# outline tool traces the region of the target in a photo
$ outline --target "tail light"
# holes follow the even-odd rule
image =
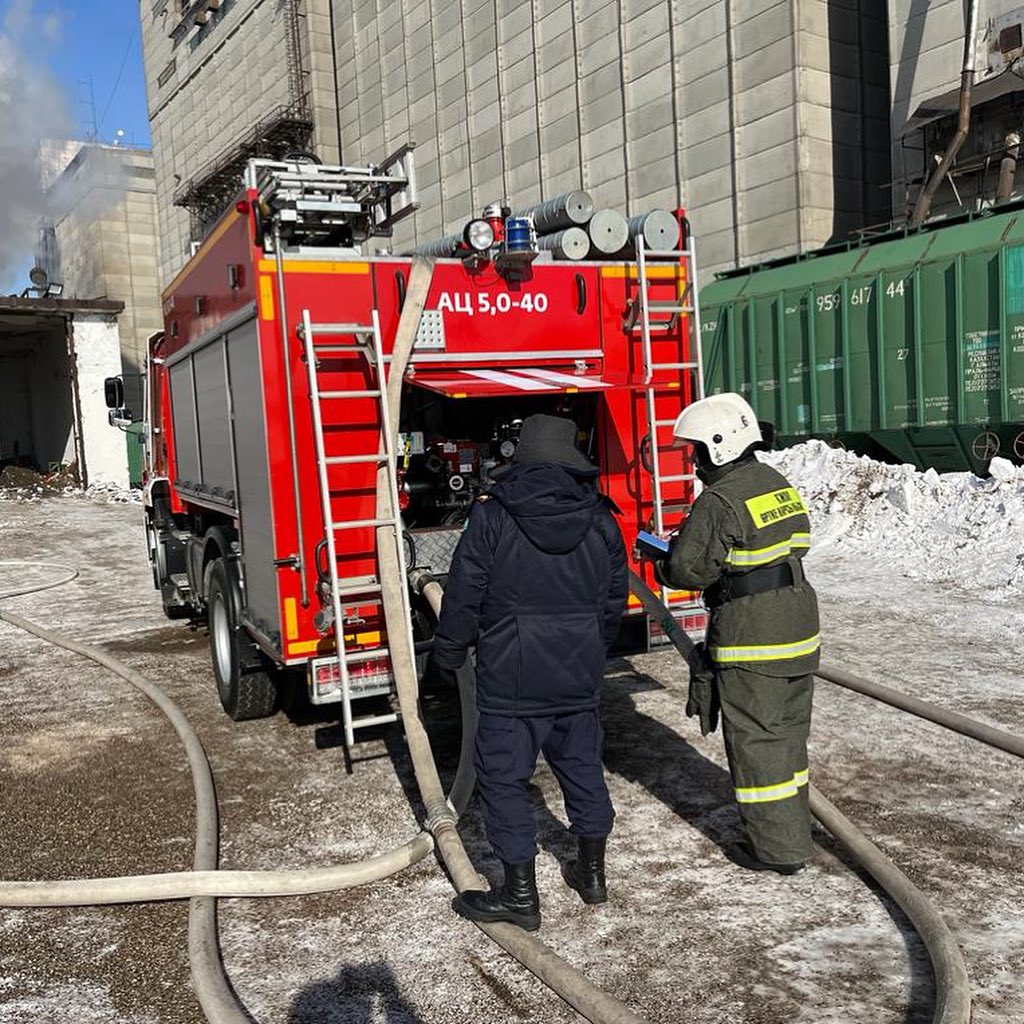
[[[360,697],[389,694],[393,689],[394,679],[390,659],[386,654],[361,657],[361,651],[354,654],[358,659],[348,664],[349,687],[351,695]],[[309,672],[309,688],[311,702],[315,704],[340,702],[342,698],[342,687],[340,670],[337,656],[311,660]]]

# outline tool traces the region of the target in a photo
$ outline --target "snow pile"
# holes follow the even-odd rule
[[[89,486],[84,492],[84,496],[90,499],[106,502],[129,504],[141,504],[143,499],[143,491],[137,487],[125,488],[113,483],[97,483]]]
[[[99,483],[91,485],[84,490],[76,483],[40,481],[28,482],[19,486],[4,486],[4,482],[0,479],[0,501],[38,502],[56,497],[85,499],[105,503],[140,504],[144,498],[140,488],[126,488],[110,483]]]
[[[831,447],[820,441],[811,441],[763,456],[764,460],[779,469],[801,492],[810,509],[817,552],[838,549],[888,565],[904,576],[935,582],[950,581],[965,590],[987,590],[992,597],[1010,598],[1024,595],[1024,469],[1000,458],[992,459],[989,480],[967,473],[938,474],[932,469],[922,472],[909,465],[887,465]]]

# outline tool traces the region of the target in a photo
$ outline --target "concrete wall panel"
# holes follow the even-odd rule
[[[402,226],[394,242],[398,248],[458,228],[466,214],[505,193],[516,206],[575,187],[591,187],[599,203],[612,203],[631,215],[684,193],[696,231],[709,236],[703,251],[705,268],[723,268],[763,252],[819,244],[832,236],[820,231],[831,209],[819,179],[833,174],[840,145],[867,148],[865,84],[876,89],[879,70],[855,59],[869,4],[827,4],[819,0],[456,0],[315,0],[307,25],[310,39],[332,38],[337,123],[344,160],[366,160],[414,135],[422,193],[420,211]],[[175,161],[197,163],[224,138],[223,126],[187,115],[184,101],[181,116],[161,112],[154,122],[154,136]],[[233,16],[246,14],[267,33],[249,53],[253,32],[239,32],[241,51],[258,63],[277,45],[276,26],[257,21],[268,0],[236,0]],[[743,208],[743,191],[753,189],[769,214],[755,222],[727,225],[722,219]],[[926,37],[940,53],[951,1],[932,5]],[[786,210],[781,176],[815,174],[805,197],[796,185]],[[250,88],[242,110],[256,109],[271,84]],[[160,61],[152,25],[147,34],[147,63]],[[801,221],[798,206],[812,198],[813,216]],[[332,76],[317,73],[320,92]],[[876,168],[863,154],[859,166]],[[835,201],[847,209],[849,194]],[[198,86],[190,103],[200,103]]]

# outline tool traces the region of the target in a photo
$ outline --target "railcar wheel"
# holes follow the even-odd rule
[[[1013,451],[1015,455],[1019,460],[1024,461],[1024,429],[1018,433],[1013,442]]]
[[[241,595],[236,580],[222,559],[215,559],[207,571],[207,602],[208,626],[213,666],[219,697],[224,709],[233,720],[240,721],[268,717],[276,712],[278,697],[276,682],[264,668],[260,652],[247,638],[240,624]]]
[[[982,461],[987,461],[994,457],[998,454],[1000,447],[1000,441],[998,436],[991,431],[985,431],[978,434],[972,442],[972,453],[977,460]]]

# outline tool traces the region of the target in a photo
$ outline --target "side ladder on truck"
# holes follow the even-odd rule
[[[689,509],[690,503],[680,498],[669,498],[667,491],[683,491],[689,483],[695,496],[700,491],[700,481],[693,472],[666,472],[664,453],[672,448],[674,439],[670,432],[675,420],[659,413],[659,396],[664,397],[670,384],[677,384],[679,392],[690,402],[705,397],[699,314],[696,289],[696,261],[695,240],[689,234],[683,250],[648,249],[642,234],[636,237],[636,268],[637,292],[626,325],[630,331],[640,333],[645,412],[653,496],[652,523],[656,536],[666,536],[666,513],[680,515]],[[651,273],[653,267],[677,267],[682,264],[682,288],[677,270],[669,279]],[[667,607],[670,592],[662,586],[658,594]],[[664,295],[666,285],[671,285],[671,295]],[[674,349],[674,354],[660,355],[667,349]]]
[[[399,716],[395,713],[354,717],[352,703],[361,697],[380,696],[380,688],[363,691],[353,688],[349,666],[359,661],[379,658],[389,651],[376,649],[371,652],[346,650],[344,606],[356,597],[364,604],[381,603],[382,586],[376,577],[339,577],[336,538],[338,532],[351,529],[386,527],[392,531],[397,547],[402,580],[406,578],[405,556],[398,496],[395,441],[389,428],[390,414],[386,385],[385,362],[378,312],[373,309],[371,323],[313,323],[308,308],[302,311],[302,329],[307,368],[322,510],[324,521],[338,670],[342,696],[342,711],[346,745],[351,748],[355,741],[355,730],[396,721]],[[330,465],[384,464],[387,470],[391,509],[388,517],[337,521],[333,519],[328,474]],[[359,398],[376,400],[381,429],[381,450],[327,457],[321,403]],[[376,380],[371,387],[349,390],[323,390],[319,380],[319,355],[358,353],[365,357]],[[407,589],[402,586],[403,608],[412,651],[411,611]],[[325,343],[317,341],[326,338],[336,339]]]
[[[664,431],[673,427],[675,419],[658,419],[656,400],[658,393],[664,391],[664,382],[654,380],[658,372],[671,371],[678,373],[682,392],[696,400],[704,397],[703,364],[700,343],[699,315],[695,281],[696,263],[694,238],[688,237],[687,248],[681,251],[647,249],[642,235],[637,236],[638,324],[641,332],[642,360],[645,388],[645,407],[650,445],[650,468],[653,484],[653,515],[655,532],[660,536],[665,533],[665,511],[686,511],[682,504],[666,502],[664,485],[691,482],[697,492],[701,484],[693,473],[665,474],[663,467],[663,453],[672,443],[663,443]],[[652,298],[651,265],[678,265],[681,255],[685,269],[684,286],[680,294],[677,279],[673,278],[675,297],[671,299]],[[676,332],[684,317],[689,332],[688,345],[682,346],[689,354],[689,360],[669,361],[655,355],[654,347],[662,339],[674,341]]]

